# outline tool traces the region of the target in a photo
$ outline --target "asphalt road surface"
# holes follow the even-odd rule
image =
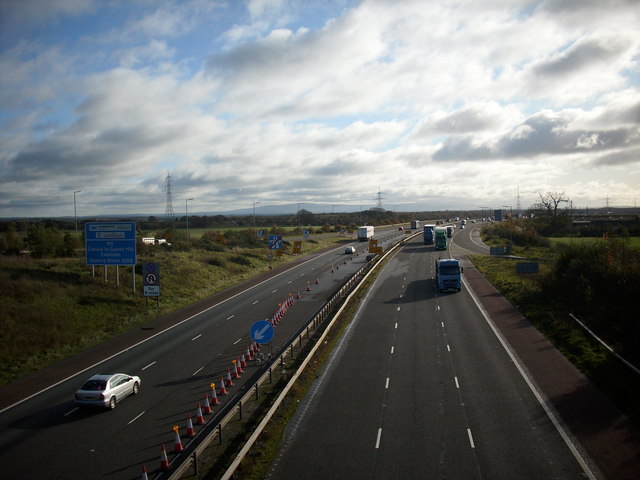
[[[449,252],[437,252],[419,238],[404,247],[387,265],[330,361],[325,373],[318,380],[287,431],[286,445],[267,478],[274,479],[401,479],[414,478],[437,479],[585,479],[591,475],[583,457],[568,446],[523,376],[466,289],[459,293],[439,293],[435,287],[433,265],[436,258]],[[473,236],[458,230],[454,239],[460,235],[457,249],[486,248],[481,245],[473,246]]]
[[[198,402],[204,403],[204,394],[210,392],[210,382],[218,382],[249,345],[250,327],[256,321],[270,317],[290,293],[302,296],[287,312],[276,328],[271,347],[275,350],[287,340],[311,313],[318,309],[341,282],[364,264],[367,243],[351,242],[357,249],[357,255],[344,255],[344,246],[302,259],[290,268],[272,272],[267,278],[239,286],[233,290],[151,323],[146,326],[0,390],[0,477],[10,479],[139,479],[143,463],[153,473],[160,465],[161,447],[164,443],[171,461],[176,437],[171,427],[180,426],[184,445],[188,414],[196,418]],[[78,409],[72,402],[74,393],[91,374],[122,371],[142,378],[140,393],[126,399],[112,411]],[[376,237],[382,242],[396,242],[403,233],[396,230],[377,231]],[[246,374],[233,388],[238,389],[246,379]]]

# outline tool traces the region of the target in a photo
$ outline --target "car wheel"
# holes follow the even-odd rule
[[[132,393],[132,395],[136,395],[137,394],[139,390],[139,386],[138,382],[135,382],[133,386]]]
[[[116,400],[115,396],[112,396],[110,399],[109,403],[108,408],[112,410],[113,409],[115,408],[116,404]]]

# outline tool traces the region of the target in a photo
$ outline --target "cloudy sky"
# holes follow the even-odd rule
[[[0,5],[0,217],[74,215],[73,192],[77,191],[78,216],[122,213],[165,214],[167,174],[171,174],[174,212],[183,214],[187,197],[189,213],[216,212],[276,204],[324,204],[354,211],[375,206],[380,191],[384,208],[402,210],[408,203],[425,210],[513,206],[528,207],[537,201],[539,192],[565,192],[575,207],[632,206],[640,202],[640,10],[638,0],[183,0],[1,0]]]

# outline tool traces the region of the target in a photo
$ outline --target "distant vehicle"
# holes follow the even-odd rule
[[[366,257],[366,261],[368,262],[375,258],[376,256],[376,254],[368,254]]]
[[[435,244],[436,250],[447,250],[447,232],[446,228],[440,227],[435,228]]]
[[[403,228],[405,227],[402,226],[398,227],[398,229],[399,231],[403,231],[405,229]]]
[[[352,254],[356,252],[356,251],[355,247],[351,246],[347,246],[345,249],[345,254]]]
[[[436,226],[432,224],[428,224],[423,226],[423,240],[425,245],[431,245],[434,243],[435,231]]]
[[[74,401],[77,406],[94,406],[114,409],[116,404],[128,396],[137,394],[142,380],[137,376],[132,376],[122,373],[108,373],[106,374],[98,374],[91,377],[75,392]]]
[[[419,220],[415,220],[411,222],[411,229],[419,229],[420,227],[420,222]]]
[[[446,227],[447,231],[447,237],[450,238],[453,236],[453,226],[450,225]]]
[[[374,227],[372,226],[362,226],[358,228],[358,240],[362,242],[367,240],[373,237],[374,233]]]
[[[461,267],[458,259],[438,259],[435,264],[436,270],[436,280],[437,286],[440,291],[452,290],[457,291],[461,291],[462,283],[461,275],[463,272],[463,268]]]
[[[465,228],[465,224],[462,224],[460,228],[463,229]]]

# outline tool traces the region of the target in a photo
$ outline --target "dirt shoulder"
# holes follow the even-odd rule
[[[461,258],[464,269],[465,280],[495,324],[528,371],[532,380],[547,398],[564,424],[595,463],[607,480],[635,480],[640,478],[640,426],[630,420],[612,403],[583,375],[536,329],[493,286],[466,256]]]

